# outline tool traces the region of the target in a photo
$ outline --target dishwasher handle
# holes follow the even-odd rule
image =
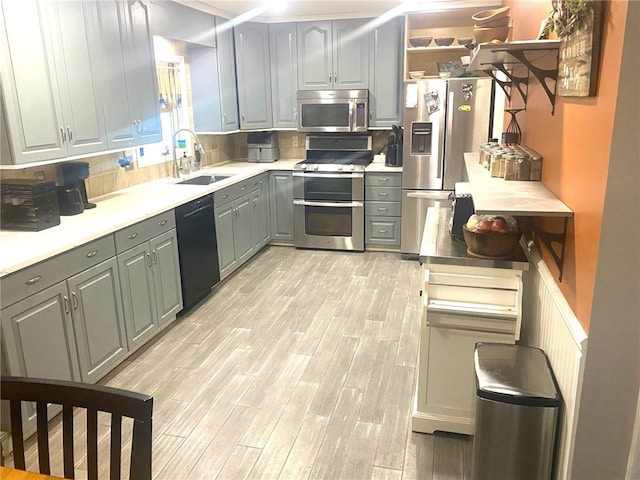
[[[188,218],[197,215],[201,212],[205,210],[209,210],[213,211],[213,205],[205,205],[195,210],[187,212],[182,214],[182,218]]]

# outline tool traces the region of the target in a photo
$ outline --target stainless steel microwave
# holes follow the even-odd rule
[[[300,90],[297,94],[298,114],[297,131],[302,132],[366,132],[368,128],[369,109],[368,90]]]

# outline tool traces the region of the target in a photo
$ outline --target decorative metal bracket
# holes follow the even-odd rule
[[[528,75],[525,77],[516,76],[512,71],[506,69],[502,63],[495,63],[491,65],[497,70],[503,73],[509,80],[498,79],[493,69],[484,70],[488,75],[492,77],[497,84],[501,87],[510,103],[512,99],[511,95],[513,87],[515,86],[524,102],[525,108],[526,108],[528,92],[528,83],[529,79]],[[525,87],[523,91],[523,86]]]
[[[537,67],[526,58],[525,51],[517,50],[509,53],[516,58],[529,69],[540,83],[545,91],[552,107],[552,115],[554,114],[556,93],[555,95],[558,73],[557,67],[559,56],[557,49],[556,51],[556,62],[555,60],[556,68],[554,69],[545,69]],[[553,82],[553,92],[547,84],[547,79],[552,80]]]
[[[522,218],[519,218],[521,225],[525,227],[529,232],[533,232],[540,241],[546,248],[553,259],[559,271],[559,282],[562,282],[563,273],[563,269],[566,250],[566,238],[567,234],[569,217],[564,217],[562,231],[559,233],[553,233],[545,231],[535,226],[532,221],[527,221],[522,225]],[[532,240],[528,240],[527,243],[532,242]],[[553,246],[557,244],[557,248]]]

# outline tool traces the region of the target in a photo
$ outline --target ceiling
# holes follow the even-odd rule
[[[179,3],[226,18],[250,21],[272,22],[314,20],[338,18],[357,18],[378,17],[394,9],[391,16],[400,15],[410,11],[440,11],[476,7],[480,9],[489,5],[501,5],[501,0],[278,0],[263,1],[257,0],[173,0]],[[269,4],[285,3],[284,9],[272,10]]]

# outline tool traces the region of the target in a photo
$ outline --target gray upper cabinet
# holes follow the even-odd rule
[[[270,52],[273,128],[297,128],[297,105],[296,98],[298,87],[298,63],[296,23],[283,23],[279,24],[269,24],[269,44]]]
[[[82,382],[94,383],[114,366],[128,351],[126,339],[117,263],[114,257],[67,280],[69,291],[71,296],[70,301]]]
[[[63,380],[80,381],[80,376],[67,287],[65,282],[60,282],[44,290],[1,310],[2,334],[2,348],[6,365],[8,375],[44,378]]]
[[[369,93],[369,110],[370,116],[369,127],[389,127],[394,124],[401,124],[403,108],[402,100],[403,88],[402,76],[403,66],[404,18],[399,16],[371,30]]]
[[[272,113],[269,47],[269,32],[267,24],[247,22],[234,26],[239,111],[240,117],[240,128],[245,129],[263,129],[272,127]]]
[[[38,0],[27,0],[19,2],[2,2],[0,12],[2,28],[0,35],[0,71],[8,130],[13,158],[3,158],[1,162],[19,164],[63,158],[67,156],[91,153],[106,149],[106,135],[102,106],[102,99],[98,86],[101,76],[96,62],[99,57],[95,21],[95,2],[49,2]]]
[[[108,149],[123,148],[150,143],[159,142],[162,138],[158,97],[158,90],[152,41],[148,21],[147,6],[142,0],[104,0],[97,3],[104,76],[102,84],[105,109],[104,113],[108,132]]]
[[[239,126],[238,106],[233,29],[226,24],[224,19],[216,17],[216,48],[200,46],[195,44],[188,44],[188,49],[193,107],[194,128],[198,132],[226,132],[238,130]]]
[[[298,67],[299,89],[303,90],[318,89],[368,89],[369,71],[369,34],[365,27],[367,20],[357,19],[355,20],[343,20],[299,23],[297,27],[298,39]]]

